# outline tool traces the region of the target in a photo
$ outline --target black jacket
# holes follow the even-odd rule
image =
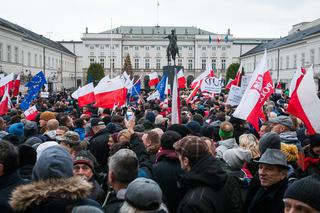
[[[9,212],[13,212],[8,202],[12,192],[15,188],[16,187],[20,185],[29,183],[30,181],[22,179],[17,172],[15,172],[13,173],[8,175],[2,176],[0,176],[0,212],[3,213]]]
[[[107,163],[109,155],[109,146],[108,148],[109,132],[108,133],[107,129],[102,129],[91,138],[89,142],[89,147],[88,147],[91,153],[94,155],[102,170],[103,171],[105,172],[107,167]]]
[[[179,158],[174,150],[163,150],[157,154],[156,159],[156,164],[154,164],[153,171],[155,181],[157,182],[162,190],[163,194],[163,201],[167,206],[170,213],[174,213],[177,212],[178,205],[181,200],[183,196],[182,192],[178,189],[177,184],[178,177],[185,173],[181,168]]]
[[[46,213],[67,213],[71,212],[74,207],[83,205],[96,207],[101,209],[101,206],[96,202],[86,198],[89,196],[92,185],[82,178],[77,176],[66,179],[52,179],[36,181],[22,186],[17,187],[12,193],[12,197],[10,203],[15,212]]]
[[[288,184],[288,181],[289,180],[285,179],[281,181],[266,189],[265,188],[260,186],[253,197],[248,194],[247,201],[251,201],[246,212],[251,213],[257,213],[255,212],[264,213],[282,213],[284,212],[284,208],[283,197]]]
[[[113,191],[108,193],[108,197],[106,203],[106,205],[104,207],[104,211],[107,213],[119,213],[119,211],[121,207],[125,200],[123,196],[122,198],[117,197],[117,193]]]
[[[186,192],[180,204],[177,212],[182,213],[209,213],[222,212],[226,213],[231,212],[241,212],[242,208],[240,188],[236,180],[225,172],[221,167],[221,162],[208,155],[200,160],[192,167],[190,171],[185,174],[180,181],[181,185]]]
[[[92,183],[93,187],[93,188],[89,197],[91,199],[96,201],[100,204],[102,205],[104,200],[106,196],[106,193],[105,192],[99,184],[93,177],[89,182]]]

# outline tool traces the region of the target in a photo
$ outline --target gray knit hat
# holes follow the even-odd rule
[[[274,132],[269,132],[267,133],[266,133],[260,138],[259,143],[259,150],[262,156],[262,154],[268,149],[266,148],[279,149],[280,151],[281,145],[281,140],[279,134]]]

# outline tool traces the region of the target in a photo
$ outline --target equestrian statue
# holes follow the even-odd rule
[[[169,44],[167,48],[167,52],[168,66],[171,60],[171,56],[174,62],[174,66],[176,65],[175,62],[176,56],[177,54],[179,58],[180,57],[179,54],[179,50],[177,44],[177,38],[176,34],[175,29],[172,29],[171,32],[171,34],[163,38],[168,38],[169,40]]]

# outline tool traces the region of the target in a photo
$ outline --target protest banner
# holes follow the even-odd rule
[[[226,103],[226,104],[230,104],[231,106],[235,106],[239,105],[240,102],[243,95],[241,87],[235,86],[236,85],[232,85],[230,89]]]

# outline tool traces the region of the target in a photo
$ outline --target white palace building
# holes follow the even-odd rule
[[[213,68],[218,72],[218,75],[224,76],[227,68],[230,64],[239,61],[240,56],[258,45],[273,40],[271,39],[249,38],[234,38],[230,31],[226,34],[217,34],[194,27],[177,27],[173,26],[169,27],[157,26],[152,27],[140,26],[121,26],[110,30],[98,33],[89,33],[87,28],[80,41],[62,41],[58,43],[63,45],[70,51],[77,55],[77,73],[82,73],[82,77],[80,80],[81,74],[77,75],[79,79],[78,83],[83,82],[86,71],[91,63],[99,63],[104,67],[106,74],[113,76],[119,75],[123,68],[125,58],[129,53],[134,74],[142,78],[151,71],[157,71],[160,76],[162,73],[162,67],[167,65],[166,49],[169,43],[168,39],[163,38],[171,33],[172,28],[176,30],[180,57],[176,58],[176,65],[180,65],[184,66],[185,74],[189,82],[195,77],[205,70],[208,63],[211,63]],[[209,35],[211,36],[213,42],[209,43]]]
[[[279,80],[288,84],[297,65],[307,66],[314,63],[316,73],[315,77],[319,79],[320,65],[320,19],[312,22],[304,22],[293,26],[288,36],[279,39],[259,38],[236,38],[229,31],[224,34],[218,34],[195,27],[161,26],[122,26],[102,32],[90,33],[87,28],[81,39],[77,41],[62,41],[56,42],[22,27],[0,18],[0,73],[10,73],[21,74],[23,82],[41,70],[45,72],[51,90],[59,90],[65,88],[73,88],[86,84],[86,72],[91,63],[100,63],[104,68],[105,74],[113,77],[122,73],[125,57],[129,54],[134,74],[142,78],[152,71],[157,71],[160,76],[162,72],[162,67],[167,65],[166,49],[169,43],[164,37],[170,34],[172,29],[176,31],[180,56],[176,60],[176,64],[184,66],[186,76],[189,82],[203,71],[209,62],[215,70],[218,76],[225,76],[226,69],[231,63],[242,62],[246,73],[252,72],[259,61],[266,47],[268,51],[269,64],[274,81]],[[209,44],[209,34],[212,40]]]
[[[241,59],[244,66],[244,70],[248,73],[252,72],[261,59],[264,53],[264,49],[267,49],[268,55],[267,54],[268,64],[272,74],[273,82],[277,82],[279,81],[284,84],[288,88],[297,66],[307,67],[314,66],[314,77],[319,88],[320,84],[319,80],[320,78],[320,18],[311,22],[304,22],[294,25],[287,36],[273,40],[267,43],[261,44],[246,53],[242,54]]]

